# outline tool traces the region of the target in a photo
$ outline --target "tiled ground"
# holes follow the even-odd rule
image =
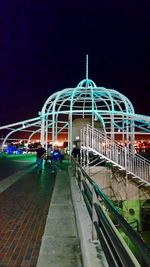
[[[0,267],[35,267],[36,265],[45,224],[48,211],[55,181],[55,175],[50,174],[50,168],[45,169],[40,176],[36,170],[26,177],[20,180],[12,186],[7,190],[0,194]]]

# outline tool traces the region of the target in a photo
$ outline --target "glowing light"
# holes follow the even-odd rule
[[[58,141],[54,143],[54,146],[58,146],[59,147],[63,146],[63,142]]]

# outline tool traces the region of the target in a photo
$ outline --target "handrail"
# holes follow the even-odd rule
[[[138,233],[133,229],[121,215],[119,210],[111,201],[100,188],[88,175],[78,162],[76,162],[72,157],[72,160],[75,166],[76,172],[80,170],[81,174],[82,177],[81,177],[80,181],[82,185],[80,188],[84,198],[86,205],[88,202],[88,211],[90,212],[90,216],[92,219],[92,212],[93,208],[94,208],[97,214],[100,225],[97,221],[92,221],[96,228],[97,234],[99,236],[103,239],[102,241],[104,248],[108,251],[105,251],[106,255],[110,248],[108,248],[108,244],[104,244],[104,240],[107,239],[107,243],[109,238],[114,238],[114,234],[115,234],[113,229],[115,226],[111,227],[112,221],[108,223],[108,219],[100,203],[104,203],[107,209],[112,214],[114,219],[122,228],[127,235],[132,241],[136,246],[140,254],[146,263],[150,266],[150,250],[146,243],[142,240]],[[135,264],[133,259],[129,259],[130,257],[132,258],[132,256],[127,252],[125,246],[124,248],[124,252],[123,251],[122,245],[118,245],[120,244],[120,240],[118,241],[117,242],[118,238],[117,236],[115,239],[117,243],[116,247],[117,246],[119,250],[118,253],[121,253],[121,257],[125,258],[124,257],[124,253],[128,253],[128,261],[127,259],[128,264],[124,265],[115,265],[115,263],[110,266],[127,266],[125,267],[136,266],[134,267],[141,266],[137,263]],[[91,198],[93,197],[93,190],[96,194],[97,200],[94,204]],[[107,225],[105,230],[103,229],[105,224],[103,223],[107,221]],[[112,239],[109,244],[112,248],[115,245],[112,245]],[[107,237],[103,238],[102,237],[104,235],[108,235]],[[123,261],[119,257],[118,261]],[[91,185],[93,189],[92,191],[90,187]],[[103,225],[102,227],[101,227],[100,223],[101,224]],[[117,260],[115,256],[115,261]],[[115,254],[118,252],[114,252]],[[104,231],[103,233],[101,232]]]
[[[112,143],[112,142],[111,138],[107,135],[107,138],[106,136],[103,132],[95,128],[94,127],[94,131],[101,134],[106,138]],[[137,157],[140,158],[145,161],[149,163],[150,165],[150,161],[144,157],[139,154],[138,155],[136,154]],[[123,148],[121,145],[119,145],[114,139],[113,143],[117,145],[118,147]],[[92,130],[93,130],[92,126],[88,124],[87,127]],[[128,151],[133,154],[131,150],[128,148]],[[135,154],[134,155],[135,157]]]
[[[131,257],[129,257],[128,252],[124,247],[124,244],[123,244],[118,236],[114,230],[112,226],[105,215],[104,211],[102,208],[102,206],[95,203],[94,206],[95,208],[102,225],[105,230],[105,231],[107,234],[107,242],[109,238],[109,244],[111,244],[111,248],[114,252],[115,255],[116,253],[116,260],[119,265],[119,267],[122,266],[124,266],[125,261],[126,262],[126,266],[130,267],[135,266]]]
[[[99,196],[103,199],[109,210],[114,216],[116,220],[123,228],[125,232],[136,245],[136,246],[140,251],[141,254],[146,261],[150,264],[150,250],[146,244],[143,241],[140,237],[138,233],[132,228],[116,209],[115,210],[111,204],[110,206],[110,201],[109,203],[106,197],[100,188],[95,183],[94,188],[95,190]]]
[[[138,178],[142,182],[148,185],[150,185],[150,161],[149,161],[143,157],[142,156],[133,154],[129,148],[123,147],[119,145],[108,137],[105,136],[104,133],[100,132],[99,130],[95,129],[88,125],[88,126],[84,128],[81,134],[81,147],[83,150],[87,149],[92,151],[96,153],[107,160],[111,162],[115,165],[122,169],[126,170],[128,174],[131,174],[133,178]]]

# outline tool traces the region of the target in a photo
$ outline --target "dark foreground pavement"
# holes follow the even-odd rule
[[[34,156],[30,158],[22,157],[16,158],[12,158],[0,159],[0,170],[3,178],[0,182],[0,189],[6,180],[10,181],[9,187],[0,190],[0,267],[36,267],[38,262],[38,266],[47,267],[59,266],[70,267],[81,267],[81,257],[75,222],[74,214],[71,197],[70,186],[68,175],[68,164],[63,163],[57,174],[51,173],[49,164],[44,168],[41,174],[38,173],[36,168]],[[20,175],[20,170],[22,174],[18,180],[18,175]],[[46,243],[41,241],[46,239]],[[11,184],[14,179],[15,183]],[[51,204],[51,198],[53,199]]]
[[[55,182],[55,174],[51,174],[49,168],[43,171],[41,175],[37,174],[36,166],[31,172],[27,174],[11,186],[6,190],[0,194],[0,267],[35,267],[37,262],[39,252],[43,233],[48,212],[51,198]],[[6,173],[8,168],[11,169],[12,164],[7,160],[7,165]],[[4,164],[3,166],[3,175],[4,173]]]
[[[35,159],[35,155],[9,155],[11,156],[0,154],[0,181],[9,176],[12,175],[18,171],[23,170],[28,167],[35,163],[36,157]]]

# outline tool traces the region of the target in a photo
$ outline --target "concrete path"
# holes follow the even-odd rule
[[[74,212],[72,204],[71,194],[70,187],[70,182],[68,172],[63,170],[57,173],[56,179],[55,186],[52,197],[49,211],[48,215],[45,229],[43,237],[38,260],[37,267],[82,267],[79,242],[76,228]]]

